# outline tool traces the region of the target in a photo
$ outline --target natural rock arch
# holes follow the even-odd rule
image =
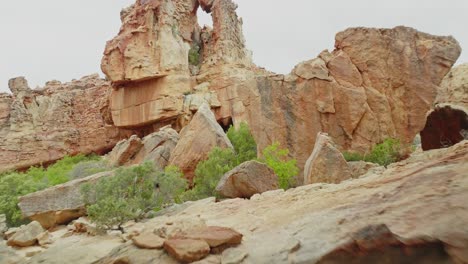
[[[438,107],[435,109],[428,115],[425,127],[421,133],[421,141],[423,150],[437,149],[451,146],[465,139],[468,139],[468,116],[465,111],[447,106],[442,107]]]

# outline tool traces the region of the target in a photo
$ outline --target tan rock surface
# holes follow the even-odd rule
[[[216,191],[225,197],[234,198],[249,198],[255,194],[262,193],[268,191],[275,190],[279,188],[278,176],[265,164],[254,161],[248,161],[238,166],[224,175],[219,182],[216,188]]]
[[[209,152],[215,147],[228,148],[232,148],[232,145],[223,130],[221,126],[217,123],[214,115],[207,104],[203,104],[198,110],[189,124],[180,132],[180,139],[173,151],[168,165],[174,165],[180,168],[184,174],[185,177],[191,181],[194,176],[194,172],[196,167],[199,162],[205,160],[208,156]]]
[[[47,189],[20,197],[18,206],[21,210],[24,217],[37,221],[45,228],[49,228],[55,226],[55,225],[66,224],[72,220],[76,219],[85,214],[84,202],[81,193],[81,186],[86,183],[96,182],[101,178],[111,176],[113,172],[103,172],[91,176],[75,180],[59,185],[54,186]]]
[[[7,244],[10,246],[22,247],[26,247],[34,245],[38,242],[38,237],[45,231],[42,227],[40,223],[36,221],[33,221],[27,225],[21,226],[17,232],[14,235],[8,239]]]
[[[169,239],[164,242],[164,249],[172,256],[176,259],[182,262],[193,262],[199,260],[203,258],[209,254],[210,250],[208,243],[203,240],[187,239]]]
[[[306,163],[304,171],[304,184],[321,183],[339,183],[352,177],[350,169],[342,153],[338,150],[330,137],[325,133],[318,133],[314,149]]]
[[[202,228],[193,230],[187,233],[182,235],[183,237],[191,239],[199,240],[203,240],[208,243],[211,248],[217,247],[225,245],[234,246],[240,244],[242,240],[242,234],[230,228],[213,226],[210,226]]]
[[[0,95],[0,147],[0,172],[15,169],[21,169],[40,164],[46,165],[64,157],[65,155],[88,154],[93,152],[102,154],[111,149],[120,140],[131,133],[107,124],[108,120],[105,117],[107,106],[107,96],[111,88],[107,82],[101,79],[96,74],[68,83],[50,82],[41,90],[30,90],[24,77],[10,80],[11,89],[15,93],[11,95]]]
[[[21,264],[25,262],[25,259],[15,253],[15,251],[8,247],[1,241],[0,242],[0,263],[11,264]]]

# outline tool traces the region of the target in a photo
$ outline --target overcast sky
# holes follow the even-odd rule
[[[233,0],[239,4],[238,12],[244,22],[244,31],[248,48],[253,51],[255,63],[277,73],[288,73],[298,62],[316,57],[323,49],[333,49],[335,34],[349,27],[361,26],[372,27],[392,27],[400,25],[410,26],[425,32],[438,35],[453,35],[460,43],[464,51],[457,63],[468,62],[468,0],[384,0],[341,0],[323,1],[301,0]],[[120,26],[119,12],[122,8],[131,4],[134,0],[82,0],[78,1],[62,0],[24,0],[20,1],[0,1],[0,92],[8,91],[8,79],[17,76],[26,76],[32,88],[54,79],[62,81],[66,81],[97,72],[101,73],[100,62],[106,41],[116,35]],[[210,16],[204,15],[200,17],[200,23],[210,23]]]

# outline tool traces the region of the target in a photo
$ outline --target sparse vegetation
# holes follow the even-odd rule
[[[266,163],[270,168],[274,170],[275,174],[278,176],[280,188],[285,189],[289,188],[295,184],[294,177],[298,175],[299,171],[297,164],[297,160],[288,158],[289,150],[285,149],[280,149],[280,146],[278,142],[276,142],[271,145],[265,148],[262,153],[264,157],[259,161]]]
[[[392,163],[399,161],[403,158],[401,154],[402,152],[402,147],[400,141],[396,139],[389,138],[384,140],[383,142],[374,146],[370,153],[366,154],[362,154],[351,152],[344,152],[343,155],[347,161],[357,161],[362,160],[368,162],[376,163],[385,167]]]
[[[41,167],[32,167],[25,172],[16,172],[6,173],[0,176],[0,214],[5,214],[7,219],[7,224],[10,226],[16,226],[29,222],[26,220],[22,219],[21,212],[17,205],[19,197],[56,185],[66,182],[74,178],[70,177],[70,172],[74,170],[75,167],[82,163],[91,162],[98,162],[101,157],[93,155],[91,156],[80,155],[71,157],[67,156],[47,168]]]
[[[124,168],[120,168],[116,171],[114,176],[103,178],[94,184],[89,183],[82,186],[82,192],[87,208],[88,217],[101,229],[108,229],[122,224],[130,220],[137,220],[143,218],[145,214],[153,210],[158,210],[175,202],[180,202],[180,196],[186,189],[187,183],[179,169],[172,166],[166,168],[164,172],[158,172],[152,162],[147,162],[142,165]]]
[[[194,44],[189,51],[188,60],[189,58],[189,64],[194,66],[198,66],[200,63],[200,47],[196,44]]]

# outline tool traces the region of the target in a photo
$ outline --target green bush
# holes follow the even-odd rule
[[[231,142],[234,148],[234,151],[228,148],[224,149],[217,147],[213,148],[209,155],[207,160],[200,162],[197,166],[195,171],[194,186],[192,189],[183,194],[183,200],[185,201],[202,199],[218,195],[215,191],[216,186],[224,174],[244,162],[256,159],[257,155],[257,145],[246,123],[241,123],[238,129],[235,129],[232,125],[228,130],[227,135]]]
[[[387,166],[392,163],[399,161],[403,158],[401,154],[402,152],[402,147],[400,141],[397,139],[388,138],[390,139],[385,139],[382,143],[375,145],[369,154],[365,154],[363,155],[358,153],[348,152],[342,153],[347,161],[357,161],[362,160],[368,162],[376,163],[382,166]]]
[[[257,158],[257,145],[253,137],[247,124],[242,122],[237,130],[232,126],[228,129],[227,136],[230,140],[234,148],[236,154],[237,164],[240,164],[246,161],[253,160]]]
[[[73,157],[67,156],[50,166],[46,169],[42,167],[32,167],[25,172],[16,172],[6,173],[0,176],[0,214],[5,214],[7,219],[7,224],[10,226],[16,226],[29,222],[26,220],[22,219],[21,212],[17,205],[19,197],[59,184],[66,182],[70,179],[69,176],[70,171],[78,164],[92,160],[97,160],[101,157],[95,156],[90,156],[78,155]]]
[[[179,168],[175,166],[167,166],[163,172],[159,172],[157,176],[156,183],[158,187],[157,195],[158,197],[158,204],[162,207],[176,203],[182,203],[182,195],[188,187],[188,183],[183,174]]]
[[[200,63],[200,47],[197,45],[193,45],[189,51],[188,60],[189,58],[189,64],[194,66],[198,66]]]
[[[295,184],[294,177],[298,175],[299,171],[296,159],[288,159],[289,150],[285,149],[280,149],[280,146],[278,142],[276,142],[271,145],[265,148],[262,153],[264,157],[259,161],[263,162],[272,169],[278,177],[279,183],[280,188],[285,189],[289,188]]]
[[[122,224],[130,220],[137,220],[143,218],[149,211],[161,209],[166,206],[181,201],[181,195],[186,189],[188,185],[179,168],[172,166],[168,166],[163,172],[158,172],[152,162],[145,162],[144,164],[126,168],[118,168],[113,176],[102,178],[96,183],[83,184],[81,191],[86,205],[88,216],[101,229],[108,229]]]
[[[216,146],[209,154],[208,159],[199,163],[195,169],[194,187],[183,195],[183,201],[192,201],[214,196],[217,196],[215,189],[219,181],[225,173],[237,166],[237,158],[235,152],[230,148],[222,149]]]

